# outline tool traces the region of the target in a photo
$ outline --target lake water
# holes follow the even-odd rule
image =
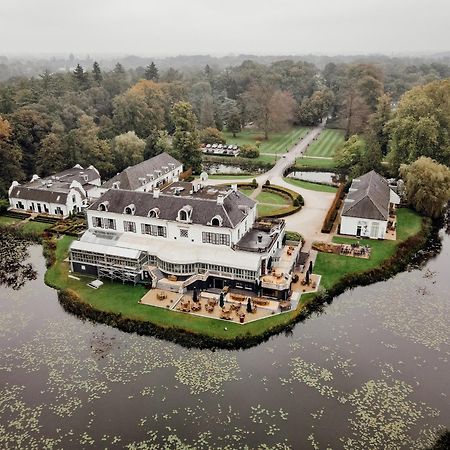
[[[308,171],[304,172],[298,171],[300,172],[293,172],[288,175],[289,177],[305,181],[328,184],[333,185],[338,185],[337,174],[330,172],[314,172]]]
[[[421,269],[403,273],[388,281],[348,292],[335,299],[323,314],[296,325],[292,333],[279,335],[254,348],[242,351],[214,351],[188,349],[150,337],[127,334],[105,326],[82,321],[62,311],[55,292],[43,283],[44,265],[40,246],[30,248],[31,259],[40,276],[19,291],[0,290],[0,391],[0,447],[33,449],[52,448],[105,448],[288,449],[372,449],[421,448],[432,441],[438,428],[450,425],[450,238],[445,236],[441,253]]]
[[[210,174],[236,174],[245,173],[245,172],[241,167],[229,165],[221,164],[208,164],[206,171]]]

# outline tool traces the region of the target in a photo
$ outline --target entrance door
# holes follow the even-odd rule
[[[362,228],[360,224],[359,226],[358,224],[357,229],[356,235],[359,237],[361,236],[361,232]]]
[[[37,208],[39,213],[43,212],[42,211],[41,208],[41,204],[39,203],[37,203]]]

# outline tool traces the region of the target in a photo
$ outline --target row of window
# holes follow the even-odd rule
[[[37,203],[37,207],[36,208],[34,203],[31,203],[29,210],[32,211],[36,211],[40,213],[45,213],[49,214],[51,212],[50,211],[45,203],[44,203],[41,208],[41,203]],[[58,207],[54,209],[54,214],[58,215],[62,215],[63,213],[62,208]],[[25,207],[24,204],[20,201],[16,203],[16,209],[23,209],[24,211]]]
[[[230,246],[230,235],[226,234],[207,232],[202,232],[202,242],[205,243]],[[154,236],[167,237],[167,228],[163,226],[148,224],[141,224],[141,233]],[[92,217],[93,227],[116,230],[116,220],[110,218]],[[123,227],[125,232],[131,232],[136,233],[136,222],[130,221],[123,221]],[[186,228],[180,228],[180,237],[185,238],[189,238],[189,230]]]
[[[255,280],[257,275],[255,271],[214,264],[199,263],[177,264],[164,261],[152,255],[148,255],[148,262],[156,264],[163,272],[181,275],[191,275],[197,273],[202,273],[209,271],[215,275],[227,276],[245,280]],[[145,260],[139,261],[127,258],[107,255],[101,253],[77,250],[71,250],[71,258],[73,261],[93,265],[129,267],[129,268],[140,269]],[[145,254],[143,252],[143,259]]]
[[[227,234],[216,233],[208,232],[203,232],[202,235],[202,241],[203,243],[207,243],[219,245],[225,245],[230,246],[230,236]]]

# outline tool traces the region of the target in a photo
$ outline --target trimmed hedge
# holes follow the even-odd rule
[[[335,195],[333,202],[328,211],[323,223],[321,231],[323,233],[330,233],[332,229],[338,214],[340,208],[342,204],[343,198],[345,194],[345,185],[341,183]]]
[[[289,199],[292,203],[292,205],[288,207],[282,206],[280,208],[273,211],[269,214],[267,214],[263,217],[280,218],[288,216],[293,214],[301,210],[304,204],[304,200],[302,196],[296,192],[287,188],[275,185],[263,185],[261,190],[268,192],[272,192],[283,196],[284,197]]]

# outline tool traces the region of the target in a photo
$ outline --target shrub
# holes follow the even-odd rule
[[[226,139],[223,133],[217,129],[216,128],[208,127],[210,128],[206,128],[200,132],[200,139],[203,144],[224,144],[226,143]]]
[[[255,146],[248,144],[246,144],[240,147],[240,155],[241,157],[250,158],[255,158],[259,157],[259,151]]]
[[[333,202],[328,211],[323,223],[321,231],[323,233],[330,233],[333,227],[335,221],[338,215],[338,212],[342,204],[343,198],[345,194],[345,185],[341,183],[335,195]]]
[[[265,182],[265,186],[270,186],[270,181],[268,178]]]
[[[291,241],[299,242],[303,240],[302,236],[300,233],[293,231],[286,231],[285,234],[285,239]]]
[[[258,186],[258,184],[255,178],[252,180],[252,185],[256,187]]]

